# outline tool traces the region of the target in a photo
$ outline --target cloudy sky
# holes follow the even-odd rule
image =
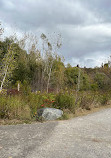
[[[65,63],[69,63],[73,66],[80,64],[83,68],[83,66],[90,67],[100,66],[102,62],[106,62],[108,58],[111,54],[111,0],[0,0],[0,20],[5,31],[5,34],[8,35],[12,33],[15,29],[18,33],[30,31],[37,34],[43,33],[47,34],[51,34],[55,32],[61,34],[62,38],[62,47],[60,51],[65,58]]]

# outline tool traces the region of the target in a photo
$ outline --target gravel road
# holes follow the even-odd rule
[[[53,121],[49,122],[32,124],[28,125],[27,124],[21,125],[10,125],[0,126],[0,158],[55,158],[111,158],[111,109],[109,108],[95,113],[65,121]]]

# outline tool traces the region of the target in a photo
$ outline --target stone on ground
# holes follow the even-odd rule
[[[37,111],[39,119],[41,116],[43,119],[44,120],[55,120],[59,118],[63,115],[63,111],[55,108],[42,108]]]

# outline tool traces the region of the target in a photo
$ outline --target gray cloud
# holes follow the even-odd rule
[[[63,24],[70,24],[77,25],[84,24],[87,22],[91,22],[91,23],[96,21],[96,19],[86,8],[82,7],[81,3],[78,1],[73,1],[71,0],[69,4],[68,0],[61,1],[55,0],[50,0],[48,1],[44,0],[38,1],[40,0],[35,1],[35,0],[28,1],[20,0],[19,1],[9,0],[7,2],[2,0],[1,3],[1,9],[0,13],[3,17],[6,20],[10,23],[14,23],[21,24],[27,27],[27,24],[29,28],[31,26],[36,29],[36,27],[47,27],[45,26],[53,27],[58,24],[60,25]],[[92,21],[90,21],[90,18],[92,18]]]
[[[47,0],[49,1],[43,0],[22,0],[16,1],[18,0],[0,0],[0,18],[3,23],[5,23],[5,30],[12,32],[13,32],[13,27],[17,27],[19,32],[30,31],[39,33],[42,32],[47,34],[55,32],[57,33],[61,33],[63,40],[63,46],[61,50],[61,53],[64,57],[65,55],[66,63],[69,62],[73,65],[75,65],[79,62],[83,66],[94,66],[98,65],[109,56],[111,47],[110,45],[111,41],[111,17],[110,19],[111,11],[110,7],[111,5],[111,1],[109,0],[81,0],[66,0],[62,1],[56,0]],[[100,60],[95,59],[96,56]],[[103,58],[100,57],[103,56]],[[7,29],[6,27],[7,24]]]
[[[90,0],[90,3],[88,0],[84,0],[84,5],[86,5],[91,11],[92,12],[96,15],[94,16],[98,16],[98,17],[101,21],[102,22],[111,22],[111,15],[110,17],[111,13],[111,1],[109,0]]]

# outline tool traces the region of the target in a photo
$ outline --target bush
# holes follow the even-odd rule
[[[26,97],[27,103],[29,105],[31,112],[31,117],[36,117],[37,109],[43,108],[46,107],[52,107],[55,99],[55,95],[54,95],[50,93],[51,94],[44,93],[40,94],[42,93],[34,94],[36,93],[32,93]]]
[[[7,94],[7,90],[6,89],[2,89],[1,91],[0,89],[0,95],[6,95]]]
[[[35,118],[37,113],[37,109],[45,107],[52,107],[53,103],[54,103],[55,95],[51,94],[45,94],[47,93],[41,94],[42,93],[37,94],[33,93],[29,93],[28,95],[24,94],[17,96],[19,95],[9,95],[11,96],[4,95],[0,95],[0,118],[17,119],[31,119]]]
[[[28,103],[27,105],[21,96],[0,96],[0,118],[16,119],[30,119],[30,109],[28,105]]]
[[[80,107],[84,109],[89,110],[92,108],[90,107],[96,107],[96,105],[101,105],[99,106],[103,105],[106,105],[110,99],[110,95],[108,93],[104,94],[103,92],[93,92],[95,93],[89,92],[84,92],[86,93],[82,93],[80,99]]]
[[[66,109],[73,110],[75,107],[75,100],[74,96],[67,93],[60,93],[56,95],[55,102],[54,104],[56,108],[63,109],[61,110]]]
[[[23,84],[21,86],[21,90],[23,95],[27,95],[26,96],[31,94],[31,90],[30,86],[28,82],[24,80]]]
[[[102,105],[106,105],[110,99],[110,98],[109,94],[102,94],[99,99],[101,104]]]
[[[83,92],[80,98],[80,103],[79,104],[81,105],[79,105],[82,109],[91,110],[91,106],[94,102],[95,97],[94,97],[93,93],[87,93],[89,92],[85,93],[83,95]]]

